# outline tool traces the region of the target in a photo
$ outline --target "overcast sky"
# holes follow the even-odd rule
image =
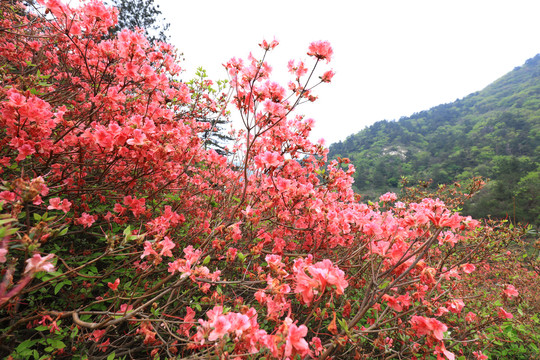
[[[379,120],[398,119],[443,103],[448,103],[479,90],[540,52],[540,0],[451,0],[447,1],[429,0],[328,1],[280,0],[267,1],[249,0],[199,0],[195,1],[157,0],[171,25],[171,41],[184,55],[185,78],[189,78],[199,66],[204,67],[212,79],[226,79],[227,75],[221,66],[233,56],[246,58],[250,51],[256,56],[262,54],[257,44],[263,39],[271,40],[275,37],[281,44],[267,57],[279,79],[285,79],[287,60],[292,59],[308,59],[306,53],[310,42],[317,40],[329,40],[334,50],[334,59],[329,65],[336,73],[332,83],[316,89],[319,99],[316,103],[303,105],[299,112],[315,119],[316,125],[312,134],[312,140],[325,139],[327,145],[340,140]]]

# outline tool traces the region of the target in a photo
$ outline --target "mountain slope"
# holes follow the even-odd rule
[[[464,181],[477,175],[493,179],[465,210],[476,216],[515,217],[519,220],[538,224],[540,220],[540,204],[538,198],[540,191],[539,167],[540,153],[540,54],[480,91],[452,103],[440,105],[433,108],[396,121],[380,121],[340,142],[331,145],[329,157],[349,157],[357,169],[355,184],[357,190],[369,198],[386,191],[397,189],[400,179],[403,175],[412,180],[433,180],[433,184],[448,183],[457,180]]]

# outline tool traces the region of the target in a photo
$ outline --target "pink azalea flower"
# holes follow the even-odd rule
[[[6,256],[8,252],[8,250],[3,248],[1,249],[0,250],[0,263],[2,263],[6,262],[7,258],[6,260]]]
[[[94,330],[92,333],[92,338],[95,342],[99,342],[99,340],[103,337],[106,332],[106,330],[104,329],[102,330]]]
[[[301,61],[297,64],[294,63],[294,60],[290,60],[288,63],[288,71],[293,74],[294,74],[299,78],[303,76],[307,73],[308,70],[305,65],[304,62]]]
[[[49,210],[61,210],[65,213],[69,212],[71,205],[73,204],[66,199],[61,200],[57,197],[58,198],[53,198],[49,199],[49,203],[50,205],[46,208]]]
[[[4,191],[0,192],[0,200],[4,200],[9,202],[13,202],[16,200],[17,196],[14,192],[7,191]]]
[[[162,248],[160,254],[162,256],[167,256],[171,257],[173,256],[171,251],[176,245],[168,237],[164,237],[166,238],[159,243]]]
[[[114,291],[116,291],[120,283],[120,279],[118,278],[113,282],[115,283],[108,282],[108,287]]]
[[[121,304],[119,311],[116,313],[125,313],[129,312],[133,310],[133,305],[129,305],[125,303],[123,304]]]
[[[330,70],[328,71],[327,71],[322,75],[321,80],[322,82],[329,83],[331,82],[331,80],[335,74],[335,72],[331,70]]]
[[[97,217],[96,215],[91,215],[84,212],[80,217],[75,220],[77,224],[82,225],[85,227],[89,227],[96,221]]]
[[[414,315],[409,322],[411,323],[412,327],[416,332],[417,336],[428,335],[432,336],[438,340],[443,340],[444,332],[448,330],[447,326],[434,318],[427,318],[422,316],[418,316]]]
[[[16,159],[14,160],[19,161],[21,161],[25,159],[28,156],[35,153],[36,152],[34,148],[31,145],[27,144],[23,144],[22,146],[18,148],[18,151],[19,153]]]
[[[113,141],[114,139],[114,135],[109,132],[109,130],[102,126],[100,126],[94,134],[94,138],[96,143],[100,146],[106,149],[108,149],[112,148],[114,144]]]
[[[504,319],[512,319],[513,317],[514,316],[510,313],[506,311],[501,307],[499,307],[498,314],[499,318]]]
[[[465,315],[465,320],[468,322],[472,322],[476,320],[476,314],[472,312],[468,312],[466,316]]]
[[[476,269],[475,265],[471,264],[464,264],[460,266],[462,267],[462,269],[465,273],[469,274],[476,270]]]
[[[256,157],[255,161],[256,161],[258,167],[262,168],[267,167],[278,166],[282,163],[283,159],[283,158],[280,154],[276,152],[266,151],[266,152]]]
[[[102,343],[98,345],[99,350],[103,351],[101,352],[106,352],[107,349],[110,344],[110,340],[108,337],[107,340]]]
[[[289,325],[289,329],[285,346],[285,351],[284,355],[287,357],[295,354],[299,354],[302,356],[309,354],[309,346],[307,342],[304,338],[307,334],[308,329],[305,325],[301,325],[298,327],[294,324]]]
[[[9,104],[10,105],[16,108],[20,108],[26,104],[26,98],[14,89],[13,88],[8,91],[8,97],[10,101]]]
[[[382,202],[389,202],[397,200],[397,196],[396,194],[391,192],[387,192],[379,197],[379,200]]]
[[[270,50],[275,48],[279,43],[274,37],[274,40],[270,42],[267,42],[267,40],[263,40],[262,43],[259,44],[259,46],[265,50]]]
[[[325,60],[330,61],[333,54],[333,50],[328,41],[317,41],[312,43],[311,43],[309,47],[308,55],[313,56],[320,60]]]
[[[317,356],[321,354],[324,349],[324,348],[322,345],[322,343],[319,337],[313,337],[311,342],[309,343],[312,345],[315,350],[315,355]]]
[[[214,328],[210,334],[207,340],[214,341],[221,338],[222,338],[226,335],[228,331],[231,327],[231,324],[228,319],[225,315],[219,315],[212,324]]]
[[[132,145],[144,145],[144,143],[146,139],[146,135],[139,129],[135,129],[133,132],[133,138],[131,138],[127,140],[127,144]]]
[[[449,310],[454,313],[460,313],[463,308],[465,305],[462,299],[454,299],[447,302],[446,305],[448,309]]]
[[[481,351],[474,351],[473,354],[475,356],[476,360],[488,360],[488,356],[487,356]]]
[[[154,255],[154,256],[158,256],[158,253],[153,249],[153,245],[151,242],[147,241],[145,241],[144,244],[144,251],[142,255],[141,254],[141,259],[142,259],[147,256]]]
[[[229,332],[233,332],[238,336],[240,336],[251,327],[251,324],[249,320],[249,317],[243,314],[231,312],[227,314],[227,317],[231,325]]]
[[[403,308],[399,303],[396,298],[393,297],[387,294],[385,294],[384,296],[383,294],[382,300],[387,302],[388,306],[394,310],[395,311],[400,312],[404,309]]]
[[[444,345],[445,344],[441,342],[440,344],[435,347],[435,353],[438,354],[442,354],[449,360],[453,360],[455,359],[455,355],[451,352],[446,349]]]
[[[43,258],[40,254],[34,254],[32,258],[26,260],[27,265],[26,265],[24,273],[26,274],[28,273],[33,274],[42,271],[51,272],[55,270],[54,264],[48,262],[54,258],[54,254],[50,254]]]
[[[506,297],[507,296],[509,298],[513,297],[517,297],[519,294],[519,293],[516,288],[512,285],[506,285],[505,290],[503,291]]]

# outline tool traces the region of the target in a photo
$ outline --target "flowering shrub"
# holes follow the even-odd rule
[[[310,62],[290,61],[288,67],[293,79],[286,88],[271,80],[271,68],[265,59],[278,41],[261,42],[262,56],[227,61],[230,94],[220,85],[217,92],[207,80],[191,82],[191,88],[176,78],[181,70],[172,46],[161,43],[151,45],[141,33],[124,30],[111,39],[107,29],[115,24],[117,12],[94,0],[74,9],[56,0],[41,0],[45,14],[25,10],[20,3],[2,4],[0,48],[0,97],[1,247],[0,318],[2,353],[16,359],[46,356],[58,358],[256,358],[389,358],[431,356],[450,359],[472,353],[463,344],[473,340],[485,347],[473,349],[479,359],[492,344],[485,341],[485,328],[511,322],[514,301],[523,289],[508,279],[502,292],[484,290],[504,301],[480,314],[474,302],[476,273],[499,256],[513,234],[460,215],[453,204],[434,197],[398,200],[395,194],[384,194],[378,203],[362,204],[351,188],[354,168],[343,159],[327,162],[325,147],[307,140],[314,121],[296,113],[298,105],[315,100],[314,87],[332,81],[333,70],[319,69],[330,61],[334,52],[327,41],[312,42],[307,53]],[[213,118],[229,117],[230,106],[237,112],[245,128],[235,133],[229,159],[206,147],[200,135],[208,132]]]

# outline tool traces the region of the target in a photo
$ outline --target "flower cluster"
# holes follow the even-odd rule
[[[76,357],[83,353],[94,358],[128,353],[135,357],[218,355],[224,358],[278,358],[333,357],[393,352],[402,357],[454,357],[453,350],[487,327],[471,299],[469,281],[486,272],[494,256],[487,251],[503,231],[479,226],[478,222],[462,215],[445,199],[430,195],[407,201],[390,192],[380,196],[378,203],[361,203],[352,188],[355,169],[346,159],[327,160],[327,149],[309,139],[315,121],[298,113],[298,105],[318,100],[314,87],[332,81],[334,71],[318,68],[331,61],[334,51],[327,41],[312,42],[307,49],[311,60],[291,60],[287,66],[292,80],[285,87],[274,80],[266,56],[279,42],[261,41],[262,57],[251,54],[245,59],[233,58],[225,64],[229,83],[206,80],[178,81],[181,70],[174,47],[163,43],[150,44],[141,31],[123,30],[111,37],[107,29],[116,23],[117,12],[97,0],[87,1],[75,9],[57,0],[40,1],[46,15],[26,10],[15,0],[13,7],[1,3],[0,36],[0,172],[3,176],[0,191],[0,311],[11,324],[0,332],[0,342],[9,337],[17,340],[5,347],[14,358],[35,355],[35,348],[25,355],[21,339],[34,339],[24,344],[39,349],[56,346],[50,356]],[[209,147],[207,136],[232,113],[242,121],[244,128],[234,132],[227,157]],[[516,298],[521,299],[526,288],[505,279],[494,292],[513,313]],[[498,324],[514,317],[499,305],[487,304],[488,320]],[[42,326],[49,328],[47,337],[35,336]]]

